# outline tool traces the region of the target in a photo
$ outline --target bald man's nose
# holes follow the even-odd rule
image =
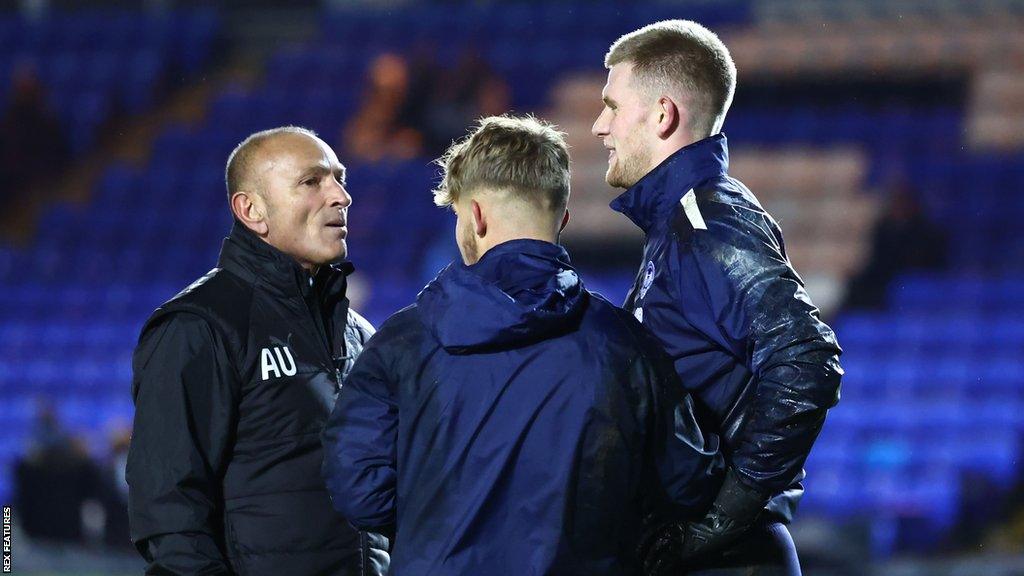
[[[332,189],[332,194],[330,198],[332,206],[337,206],[346,208],[352,204],[352,198],[343,184],[335,181],[334,185]]]

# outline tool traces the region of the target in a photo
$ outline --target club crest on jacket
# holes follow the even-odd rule
[[[649,260],[646,266],[642,282],[639,293],[639,299],[643,299],[653,282],[655,274],[655,267],[653,261]]]

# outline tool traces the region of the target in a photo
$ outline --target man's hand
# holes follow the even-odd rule
[[[643,573],[647,576],[665,576],[682,572],[684,567],[682,555],[686,540],[686,533],[689,522],[669,522],[652,529],[646,533],[638,549],[638,555],[643,565]]]
[[[639,552],[647,576],[666,576],[679,573],[696,558],[726,547],[737,539],[756,523],[770,496],[741,482],[733,470],[729,469],[724,484],[710,510],[704,518],[695,522],[672,522],[661,526],[651,532],[641,545]]]

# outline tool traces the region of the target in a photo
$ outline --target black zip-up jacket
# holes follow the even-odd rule
[[[350,263],[321,268],[313,278],[291,259],[236,223],[223,247],[217,267],[155,311],[144,326],[133,360],[133,394],[136,412],[127,468],[131,538],[148,564],[148,574],[356,575],[385,573],[388,564],[387,541],[375,534],[357,532],[333,509],[319,472],[323,454],[319,436],[331,411],[342,379],[374,329],[350,308],[345,293]]]

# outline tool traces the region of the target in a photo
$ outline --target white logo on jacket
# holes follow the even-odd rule
[[[292,355],[288,347],[283,347],[263,348],[261,352],[261,364],[262,380],[267,381],[272,373],[275,378],[281,377],[282,373],[286,376],[293,376],[297,372],[295,363]]]
[[[639,299],[643,299],[653,283],[655,275],[655,265],[650,259],[647,263],[639,292]]]

